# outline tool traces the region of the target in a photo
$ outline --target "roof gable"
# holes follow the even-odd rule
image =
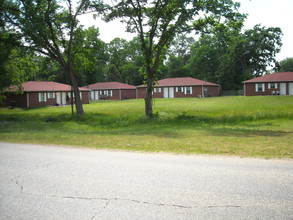
[[[247,83],[264,82],[280,82],[293,81],[293,72],[277,72],[275,73],[266,75],[252,79],[245,81],[243,81],[243,83]]]
[[[136,89],[136,87],[128,84],[117,82],[98,82],[100,83],[96,83],[86,86],[86,88],[88,88],[92,90],[99,90],[116,89]]]
[[[218,84],[212,83],[197,79],[190,77],[180,77],[178,78],[168,78],[160,80],[158,80],[158,82],[156,86],[160,86],[164,87],[169,86],[193,86],[204,85],[217,86],[221,86]],[[137,87],[145,87],[145,85],[141,85]]]

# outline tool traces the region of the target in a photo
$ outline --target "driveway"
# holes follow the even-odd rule
[[[0,219],[111,219],[275,219],[293,219],[293,160],[272,160],[230,157],[208,156],[195,156],[141,153],[110,151],[75,148],[31,145],[23,144],[0,143]]]

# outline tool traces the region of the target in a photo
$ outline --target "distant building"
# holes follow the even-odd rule
[[[45,106],[49,106],[64,105],[71,104],[72,99],[71,96],[71,86],[69,85],[55,82],[45,81],[47,82],[41,81],[29,81],[21,84],[22,90],[21,90],[16,86],[12,86],[8,88],[4,91],[6,98],[4,101],[3,106],[8,106],[28,108]],[[79,88],[80,92],[80,97],[83,104],[89,104],[89,90],[85,88]]]
[[[189,77],[182,77],[180,78],[169,78],[163,79],[158,81],[154,88],[153,93],[153,98],[172,98],[195,97],[205,97],[220,96],[220,85]],[[137,98],[146,98],[146,85],[141,85],[137,87]]]
[[[131,85],[118,82],[102,82],[98,83],[95,83],[84,87],[82,88],[86,88],[90,90],[90,99],[93,100],[105,100],[103,99],[112,100],[135,99],[136,97],[136,87]]]
[[[259,77],[242,82],[244,83],[244,95],[248,96],[269,95],[293,95],[293,72],[278,72],[276,73],[270,74]]]

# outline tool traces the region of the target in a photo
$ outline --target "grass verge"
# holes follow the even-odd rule
[[[148,120],[143,116],[144,110],[143,100],[110,101],[101,101],[84,106],[86,114],[84,117],[71,117],[70,112],[70,107],[51,107],[28,110],[22,109],[0,109],[0,140],[14,142],[78,146],[105,149],[116,149],[152,152],[166,152],[182,154],[205,154],[232,155],[244,157],[287,158],[293,158],[293,97],[269,96],[267,97],[223,97],[200,99],[155,99],[154,106],[156,117],[152,120]]]

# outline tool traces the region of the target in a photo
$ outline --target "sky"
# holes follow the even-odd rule
[[[282,46],[281,50],[276,57],[277,61],[280,61],[284,59],[289,57],[293,57],[293,0],[238,0],[241,4],[239,11],[242,13],[248,14],[245,24],[244,29],[249,29],[253,28],[256,24],[260,24],[266,27],[280,27],[283,33],[282,40]],[[117,37],[123,38],[127,40],[131,40],[136,34],[125,33],[125,26],[117,20],[112,22],[106,23],[101,20],[102,19],[93,20],[91,15],[85,15],[80,18],[82,25],[83,23],[86,27],[94,25],[100,28],[100,39],[107,43],[113,39]]]

